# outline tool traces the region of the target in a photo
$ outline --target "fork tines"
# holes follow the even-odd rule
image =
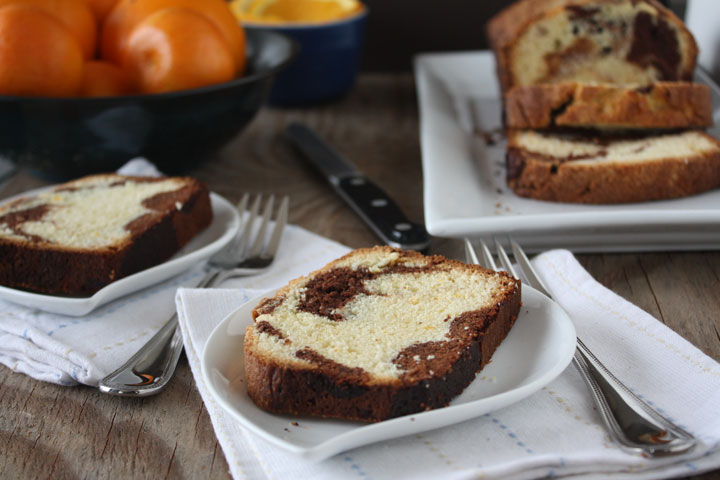
[[[502,244],[495,237],[494,242],[495,250],[500,263],[503,269],[515,277],[520,279],[549,297],[547,289],[543,284],[529,260],[526,254],[517,242],[508,237],[512,252],[512,256],[519,267],[519,270],[515,268]],[[480,257],[478,257],[472,242],[466,238],[465,241],[465,248],[468,262],[478,264],[493,270],[498,270],[491,251],[488,247],[484,240],[479,240]]]
[[[289,196],[283,196],[274,221],[274,226],[270,235],[270,240],[266,241],[268,227],[271,220],[276,195],[270,195],[262,210],[262,216],[258,215],[260,211],[262,202],[262,194],[257,194],[249,208],[250,194],[245,193],[237,206],[243,221],[243,230],[238,243],[245,251],[245,257],[256,257],[267,258],[274,257],[278,250],[283,230],[287,222],[289,206]],[[259,218],[260,226],[255,226]],[[251,236],[254,240],[251,245],[250,240]]]

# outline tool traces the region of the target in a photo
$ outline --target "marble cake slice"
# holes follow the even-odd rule
[[[244,349],[247,392],[259,407],[275,413],[316,416],[373,422],[445,406],[465,389],[488,362],[515,322],[521,303],[521,282],[503,272],[495,272],[438,256],[431,256],[385,247],[355,250],[305,277],[294,280],[271,298],[263,300],[253,311],[254,324],[247,328]]]
[[[76,296],[90,295],[114,281],[165,261],[211,223],[212,213],[208,189],[203,183],[188,177],[131,177],[114,174],[99,174],[79,179],[38,194],[17,199],[0,207],[0,285],[42,293]]]
[[[541,133],[537,131],[509,131],[506,164],[507,184],[517,195],[542,200],[564,202],[606,204],[649,201],[684,197],[720,187],[720,141],[701,131],[688,131],[664,134],[645,134],[638,136],[588,136],[575,134]]]
[[[638,87],[601,84],[564,83],[512,87],[504,96],[504,110],[506,127],[516,129],[570,129],[625,130],[703,128],[713,126],[713,110],[710,87],[706,85],[687,82],[657,82],[646,86]]]

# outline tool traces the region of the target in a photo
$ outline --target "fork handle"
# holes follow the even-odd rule
[[[679,454],[692,449],[696,444],[696,440],[692,435],[663,417],[631,391],[610,372],[585,345],[578,337],[574,363],[589,389],[603,421],[612,437],[623,449],[635,453],[646,453],[652,456]]]
[[[99,388],[102,392],[119,396],[143,397],[156,394],[163,390],[173,376],[183,345],[180,331],[178,327],[178,318],[175,312],[170,318],[150,340],[146,343],[124,364],[104,378],[99,383]],[[196,288],[209,288],[220,280],[220,272],[214,270],[205,275]]]

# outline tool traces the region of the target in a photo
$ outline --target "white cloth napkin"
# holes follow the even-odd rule
[[[289,230],[277,264],[286,266],[268,274],[236,281],[232,289],[212,290],[180,289],[176,298],[187,357],[234,479],[327,479],[350,478],[395,479],[399,478],[432,479],[492,478],[517,479],[552,477],[654,479],[690,475],[720,467],[720,365],[655,319],[594,281],[568,251],[556,250],[541,255],[533,262],[550,289],[569,313],[584,341],[632,390],[699,438],[702,444],[688,455],[654,460],[623,452],[608,439],[582,380],[572,365],[553,383],[519,403],[463,423],[419,434],[357,448],[317,463],[306,461],[273,445],[241,427],[214,401],[201,375],[199,359],[211,330],[228,314],[262,290],[277,287],[348,251],[343,247],[296,227]]]
[[[83,317],[72,317],[50,313],[0,300],[0,362],[14,371],[26,374],[36,379],[66,385],[75,385],[79,383],[96,386],[101,379],[123,363],[145,343],[170,317],[174,311],[174,297],[178,286],[194,286],[200,281],[202,270],[200,266],[179,276],[132,295],[126,296],[108,304]],[[133,159],[117,172],[128,175],[157,176],[161,173],[150,163],[143,159]]]

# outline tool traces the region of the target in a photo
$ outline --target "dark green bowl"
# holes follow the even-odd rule
[[[182,173],[210,158],[249,123],[266,101],[275,75],[295,57],[298,49],[294,41],[278,33],[266,31],[248,31],[248,70],[244,76],[231,82],[195,89],[164,94],[98,98],[45,98],[0,96],[0,154],[17,164],[43,176],[59,180],[73,178],[92,173],[114,171],[133,157],[143,156],[167,173]]]

